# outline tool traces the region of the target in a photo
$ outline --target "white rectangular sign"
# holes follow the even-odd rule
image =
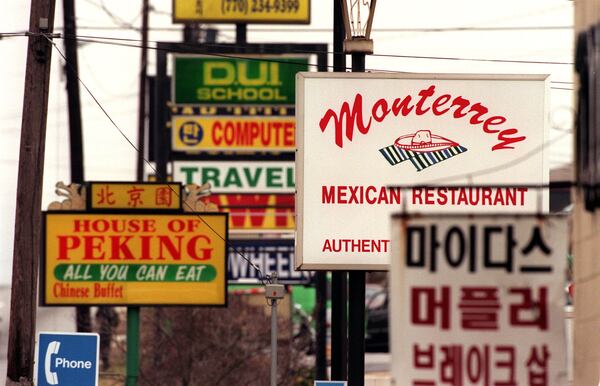
[[[298,73],[297,78],[297,219],[298,229],[297,266],[303,269],[387,269],[389,261],[389,215],[396,211],[465,213],[486,212],[527,212],[548,211],[548,195],[530,186],[547,184],[549,175],[545,147],[547,136],[547,77],[536,75],[511,76],[503,75],[355,74]]]
[[[566,350],[564,330],[565,280],[564,272],[567,255],[568,218],[560,216],[528,216],[488,215],[406,216],[398,215],[392,221],[392,248],[390,314],[392,373],[396,385],[517,385],[566,386]]]
[[[200,185],[207,183],[211,183],[211,192],[216,193],[295,193],[295,165],[293,161],[264,161],[260,162],[236,161],[175,161],[173,167],[174,180],[187,184],[194,183]]]

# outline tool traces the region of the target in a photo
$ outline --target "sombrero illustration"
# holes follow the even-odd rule
[[[410,160],[417,170],[421,171],[431,166],[467,151],[467,149],[456,142],[438,135],[431,134],[431,130],[420,130],[413,134],[404,135],[396,139],[393,145],[388,146],[378,150],[392,166],[396,165],[406,160]]]

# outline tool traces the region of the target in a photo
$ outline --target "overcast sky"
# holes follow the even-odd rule
[[[572,162],[572,155],[573,67],[569,64],[573,59],[573,2],[565,0],[506,0],[498,3],[472,0],[438,1],[418,1],[380,0],[377,5],[372,37],[375,43],[375,54],[398,55],[402,57],[373,56],[366,59],[366,69],[411,72],[454,73],[551,74],[550,98],[551,144],[548,150],[551,168]],[[0,173],[5,187],[0,192],[0,283],[10,283],[13,240],[18,158],[27,41],[25,37],[10,37],[0,40],[0,107]],[[138,73],[140,52],[137,48],[82,42],[79,47],[80,76],[113,119],[132,141],[136,143]],[[134,180],[136,152],[123,138],[82,88],[85,165],[86,180]],[[56,198],[53,185],[58,181],[69,182],[68,124],[62,58],[54,52],[51,76],[44,179],[43,208]],[[79,34],[138,39],[140,34],[126,26],[140,24],[140,1],[104,0],[78,0],[77,7]],[[268,26],[249,26],[249,42],[298,42],[331,43],[331,32],[322,31],[332,27],[331,1],[312,1],[311,26],[278,27],[276,32],[266,30]],[[152,1],[151,27],[163,29],[151,31],[151,41],[180,41],[182,35],[170,21],[171,0]],[[28,23],[30,0],[0,1],[0,32],[25,31]],[[492,62],[441,59],[441,58],[486,59],[556,63],[551,64]],[[223,25],[219,37],[220,42],[232,42],[235,34],[231,26]],[[62,31],[62,2],[58,0],[55,26],[58,33]],[[63,50],[62,40],[57,39],[58,47]],[[152,65],[156,51],[150,51]]]

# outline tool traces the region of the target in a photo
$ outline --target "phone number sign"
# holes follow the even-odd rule
[[[310,0],[204,0],[200,1],[192,0],[174,0],[173,22],[188,22],[193,21],[206,23],[210,22],[221,23],[225,22],[240,23],[301,24],[310,24]]]
[[[68,212],[46,212],[44,216],[44,230],[45,238],[41,293],[41,304],[46,305],[110,304],[116,305],[226,305],[226,266],[227,214],[217,213],[173,214],[131,214],[109,213],[95,214]]]

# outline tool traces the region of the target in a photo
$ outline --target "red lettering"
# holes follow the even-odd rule
[[[441,115],[447,112],[450,108],[450,107],[447,108],[443,110],[440,110],[439,107],[440,107],[447,103],[451,98],[452,97],[448,94],[444,94],[436,99],[433,103],[432,106],[432,112],[436,115]]]
[[[293,222],[293,217],[295,213],[295,200],[294,195],[288,194],[290,195],[275,195],[275,225],[278,227],[284,227],[288,225],[288,218]]]
[[[199,239],[205,242],[210,245],[210,239],[203,235],[198,235],[193,237],[188,241],[187,246],[187,250],[189,257],[195,260],[201,261],[205,260],[209,260],[212,256],[212,248],[197,248],[197,243]]]
[[[421,90],[418,94],[421,98],[417,103],[416,106],[416,111],[415,111],[417,115],[422,115],[426,113],[429,109],[430,108],[427,108],[423,109],[423,105],[426,99],[433,95],[435,91],[435,86],[431,85],[426,89]]]
[[[452,105],[452,107],[457,106],[459,106],[458,107],[453,114],[454,119],[455,118],[461,118],[467,115],[467,113],[463,110],[468,107],[470,103],[470,101],[461,97],[462,96],[458,96],[453,100]]]
[[[393,103],[392,108],[392,112],[394,116],[399,116],[397,115],[401,112],[403,116],[407,116],[412,110],[415,107],[409,105],[411,101],[411,97],[407,95],[404,99],[396,98]]]
[[[67,260],[69,259],[68,255],[68,251],[74,249],[78,248],[81,243],[79,236],[58,236],[58,255],[57,260]]]
[[[380,99],[373,105],[372,112],[373,119],[374,117],[377,122],[382,122],[385,118],[390,112],[390,110],[388,107],[387,101],[384,99]],[[379,117],[376,110],[380,109],[381,110],[381,114]]]
[[[338,147],[343,148],[345,136],[349,141],[353,140],[355,126],[361,134],[368,134],[373,119],[377,122],[382,122],[391,113],[395,116],[401,115],[406,116],[415,109],[415,115],[422,115],[431,110],[433,114],[438,116],[445,114],[454,107],[453,118],[457,119],[465,117],[470,113],[474,114],[468,119],[471,125],[483,124],[482,129],[485,133],[492,134],[498,133],[498,140],[502,142],[493,146],[491,150],[514,149],[513,144],[526,140],[526,136],[515,136],[518,132],[517,128],[503,129],[496,129],[490,127],[500,125],[506,122],[506,118],[501,116],[493,116],[486,119],[485,115],[490,111],[478,101],[471,105],[471,101],[461,96],[455,97],[450,107],[446,107],[451,98],[450,94],[444,94],[436,98],[430,107],[425,106],[429,98],[435,94],[435,85],[430,86],[418,92],[419,100],[415,105],[411,105],[412,96],[408,95],[402,98],[395,98],[390,109],[388,100],[382,98],[378,99],[373,105],[370,112],[370,116],[366,122],[363,116],[363,96],[357,92],[352,106],[346,101],[342,103],[339,114],[332,109],[328,109],[319,122],[321,131],[324,132],[333,118],[334,142]]]
[[[352,110],[351,112],[348,102],[344,102],[340,110],[339,117],[332,109],[328,109],[320,121],[320,127],[322,132],[324,132],[328,125],[330,120],[333,118],[334,122],[335,136],[335,142],[337,146],[341,148],[343,147],[342,129],[342,124],[345,119],[346,125],[346,138],[350,141],[352,141],[355,122],[357,123],[357,126],[360,133],[365,134],[369,131],[371,123],[371,119],[370,117],[366,125],[363,120],[362,105],[362,95],[357,92]]]
[[[526,136],[511,137],[507,137],[507,136],[515,134],[519,131],[514,128],[504,130],[498,135],[498,139],[503,141],[497,144],[492,147],[492,151],[503,149],[514,149],[514,146],[509,146],[510,144],[520,142],[525,140]]]
[[[121,253],[124,260],[134,260],[135,258],[127,245],[127,242],[132,239],[132,236],[109,236],[111,241],[112,253],[110,259],[113,260],[117,260],[121,259]]]
[[[102,244],[105,240],[105,236],[83,236],[84,246],[84,255],[83,260],[100,260],[104,259],[105,253],[103,252],[100,254],[96,255],[96,251],[100,252],[102,249]]]
[[[474,111],[477,113],[472,116],[470,120],[470,124],[480,124],[484,121],[478,118],[482,117],[480,116],[487,114],[489,110],[478,102],[471,106],[470,112]]]

